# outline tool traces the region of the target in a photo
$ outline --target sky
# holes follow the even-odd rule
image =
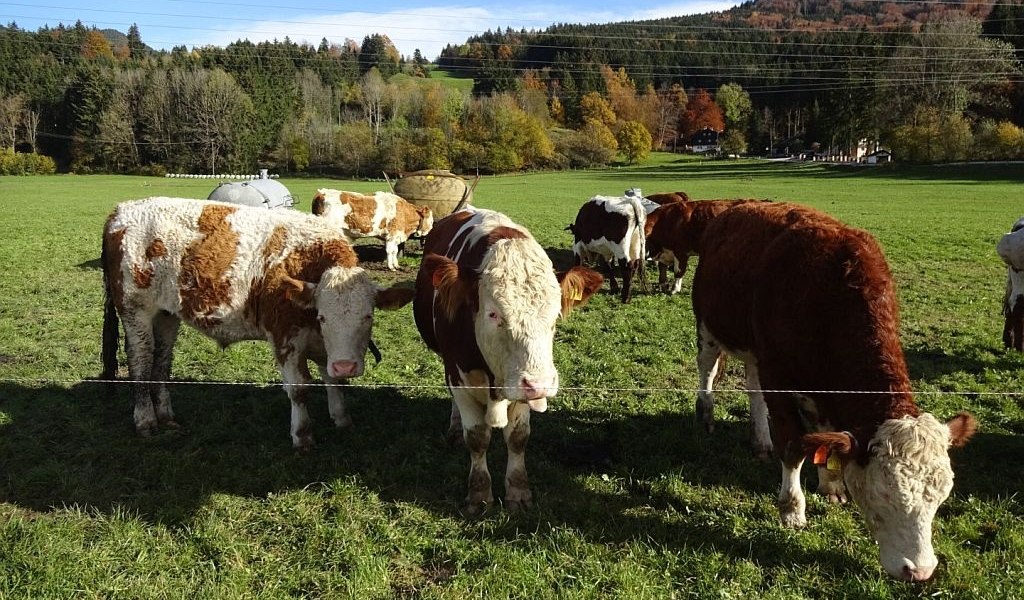
[[[133,22],[138,25],[142,41],[153,48],[169,50],[175,46],[200,47],[205,45],[224,46],[241,38],[256,42],[289,37],[294,43],[308,42],[316,47],[324,37],[331,43],[342,44],[348,37],[360,43],[367,34],[382,33],[387,34],[402,54],[411,57],[418,48],[426,59],[435,59],[445,45],[462,43],[472,35],[499,28],[542,29],[554,23],[605,23],[659,18],[722,11],[739,3],[727,0],[637,0],[628,3],[605,0],[569,0],[558,5],[536,0],[510,3],[497,0],[481,0],[473,4],[445,3],[409,5],[390,0],[354,3],[311,0],[289,6],[287,0],[102,0],[43,0],[12,2],[0,1],[0,24],[16,23],[23,30],[34,31],[43,26],[72,25],[79,20],[85,25],[126,32]]]

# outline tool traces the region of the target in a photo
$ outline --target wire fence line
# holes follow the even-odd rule
[[[449,386],[445,384],[377,383],[334,383],[314,382],[304,383],[262,382],[208,381],[174,379],[165,381],[155,380],[109,379],[94,378],[76,379],[24,378],[0,378],[0,383],[9,384],[58,385],[101,384],[147,384],[223,386],[278,387],[284,388],[289,386],[362,388],[377,389],[385,388],[423,390],[447,390],[453,388],[472,390],[489,389],[489,386]],[[583,386],[559,386],[559,392],[600,393],[668,393],[672,392],[695,394],[704,390],[694,387],[605,387]],[[835,390],[759,389],[713,387],[712,391],[716,393],[746,393],[757,392],[803,394],[891,394],[902,393],[885,390]],[[1014,391],[921,390],[909,390],[908,394],[934,396],[1024,396],[1024,390]]]

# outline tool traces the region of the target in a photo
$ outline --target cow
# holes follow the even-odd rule
[[[619,267],[623,281],[620,298],[623,303],[630,302],[633,275],[642,268],[646,254],[644,232],[647,211],[638,192],[621,197],[609,196],[594,196],[581,206],[574,222],[566,228],[574,237],[573,251],[575,266],[593,259],[609,274],[610,289],[613,294],[619,293],[619,287],[615,277],[615,264]]]
[[[997,243],[996,250],[999,255],[1007,266],[1007,277],[1003,303],[1004,328],[1003,333],[1003,344],[1005,348],[1011,348],[1018,351],[1024,351],[1024,216],[1012,226],[1009,233],[1003,235]]]
[[[219,202],[165,197],[155,197],[119,204],[105,223],[101,260],[105,285],[102,379],[113,380],[117,372],[118,316],[124,328],[125,346],[134,402],[134,424],[142,436],[176,426],[167,386],[174,345],[182,320],[224,347],[242,340],[268,340],[291,403],[291,437],[294,447],[308,450],[314,443],[306,402],[310,377],[307,360],[315,361],[326,384],[334,384],[362,374],[375,308],[395,309],[413,300],[411,288],[379,288],[358,265],[353,248],[337,229],[321,218],[288,210],[276,211]],[[339,387],[327,386],[329,412],[337,428],[351,425]]]
[[[684,202],[690,201],[691,199],[687,193],[680,191],[675,192],[665,192],[652,194],[645,196],[645,199],[657,205],[662,205],[671,203]]]
[[[782,465],[782,485],[777,500],[782,524],[789,527],[805,526],[805,499],[800,487],[800,469],[807,455],[813,454],[819,469],[819,490],[833,501],[846,502],[846,489],[860,508],[879,547],[881,564],[891,576],[910,582],[930,579],[937,563],[930,541],[934,513],[952,490],[953,476],[947,449],[962,446],[975,431],[975,418],[963,412],[946,424],[916,407],[898,334],[898,306],[893,282],[880,246],[867,232],[847,226],[820,211],[787,203],[745,203],[723,212],[707,226],[693,284],[693,306],[698,334],[699,393],[697,411],[706,422],[711,422],[711,384],[724,352],[744,360],[751,394],[762,395],[771,424],[771,438]]]
[[[703,232],[710,220],[725,210],[743,202],[749,202],[754,200],[704,200],[700,201],[673,201],[662,204],[648,214],[645,224],[646,252],[659,264],[659,285],[663,290],[675,295],[681,291],[684,275],[687,269],[689,257],[699,254]],[[674,273],[674,284],[669,290],[666,266],[672,266]]]
[[[312,203],[312,212],[337,224],[351,241],[361,237],[377,237],[385,242],[387,269],[395,270],[399,268],[398,257],[406,241],[412,237],[424,236],[432,229],[434,218],[430,208],[415,205],[392,193],[379,191],[372,195],[329,189],[319,189],[314,196]]]
[[[418,271],[413,309],[416,325],[425,344],[441,357],[453,403],[449,435],[459,432],[471,456],[466,513],[475,516],[494,501],[486,459],[492,427],[502,428],[508,453],[505,481],[505,503],[511,511],[527,508],[532,504],[525,464],[525,447],[530,434],[530,411],[546,411],[547,399],[556,395],[560,381],[553,360],[553,338],[557,319],[588,300],[604,283],[600,274],[579,265],[557,276],[548,256],[527,230],[499,212],[469,207],[439,220],[424,242],[424,258]]]

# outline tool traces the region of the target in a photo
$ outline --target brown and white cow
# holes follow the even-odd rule
[[[637,192],[620,197],[610,196],[594,196],[582,205],[573,224],[566,227],[574,236],[573,249],[575,264],[579,265],[587,261],[594,260],[608,273],[611,293],[618,293],[619,289],[614,272],[616,264],[622,272],[621,302],[629,302],[631,296],[632,280],[635,273],[642,268],[646,255],[644,231],[647,212],[640,196]]]
[[[711,419],[711,382],[725,351],[745,360],[749,389],[762,390],[771,422],[771,436],[782,463],[782,484],[778,499],[781,522],[788,527],[805,526],[805,501],[798,474],[809,453],[826,466],[819,473],[819,491],[838,501],[845,501],[844,481],[879,546],[881,562],[888,574],[905,581],[928,580],[937,564],[931,541],[934,513],[952,490],[953,476],[947,448],[964,444],[976,428],[973,417],[963,412],[946,425],[915,405],[899,336],[897,295],[881,248],[868,233],[847,226],[821,212],[791,204],[749,203],[730,208],[711,221],[706,229],[693,285],[693,303],[698,329],[698,366],[700,373],[698,412]]]
[[[398,256],[407,239],[416,236],[425,236],[433,226],[433,214],[429,207],[417,206],[392,193],[379,191],[372,195],[329,189],[319,189],[312,200],[312,212],[337,224],[353,242],[358,237],[377,237],[385,242],[387,268],[393,270],[399,269]]]
[[[1009,233],[1004,234],[997,243],[996,250],[999,255],[1007,266],[1007,277],[1003,302],[1003,313],[1004,319],[1003,342],[1005,348],[1010,348],[1020,351],[1024,351],[1024,218],[1020,218],[1012,227]]]
[[[298,213],[187,199],[158,197],[119,204],[105,224],[102,257],[106,294],[103,335],[103,379],[113,379],[117,371],[118,315],[124,327],[125,347],[135,403],[134,420],[137,430],[145,436],[161,427],[176,427],[166,384],[170,374],[173,348],[182,320],[225,347],[240,340],[268,340],[291,402],[291,435],[294,446],[303,449],[313,444],[312,428],[306,405],[310,376],[306,360],[316,362],[325,383],[331,384],[362,375],[375,308],[394,309],[412,301],[412,289],[378,287],[358,265],[354,251],[337,229],[318,217]],[[329,413],[339,428],[351,424],[339,387],[328,386]]]
[[[508,454],[505,503],[513,510],[531,505],[525,462],[525,450],[530,431],[530,411],[545,411],[548,398],[556,395],[560,381],[553,359],[553,339],[557,318],[585,301],[601,287],[602,277],[590,269],[576,267],[557,277],[551,261],[529,232],[499,212],[469,208],[440,219],[425,240],[424,257],[417,277],[414,310],[415,321],[425,344],[442,358],[447,384],[453,397],[452,430],[461,431],[471,459],[466,511],[473,515],[493,501],[490,475],[485,461],[492,427],[503,428]]]
[[[740,203],[754,200],[702,200],[700,201],[674,201],[664,203],[648,214],[645,225],[645,234],[648,255],[659,264],[659,283],[663,290],[672,294],[680,293],[689,257],[699,254],[704,230],[710,221],[723,211]],[[674,273],[674,283],[670,291],[667,280],[666,266],[672,266]]]

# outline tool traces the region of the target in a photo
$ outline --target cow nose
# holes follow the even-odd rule
[[[540,386],[535,382],[531,381],[524,377],[520,383],[520,387],[523,393],[523,400],[534,400],[547,397],[549,394],[549,389],[546,387]]]
[[[339,360],[331,363],[330,367],[332,376],[337,377],[355,377],[361,375],[362,373],[358,363],[353,360]]]
[[[922,582],[928,580],[932,576],[935,566],[923,567],[922,566],[912,567],[906,564],[903,568],[903,577],[906,581],[915,582]]]

